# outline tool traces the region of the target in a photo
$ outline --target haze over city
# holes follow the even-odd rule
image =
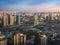
[[[60,0],[0,0],[0,11],[28,11],[29,9],[29,12],[35,12],[33,11],[38,12],[59,12],[60,10]]]

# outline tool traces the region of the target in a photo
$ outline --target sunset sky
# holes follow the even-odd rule
[[[58,11],[60,11],[60,0],[0,0],[0,11],[8,11],[6,10],[11,11],[39,11],[37,12],[42,11],[48,11],[46,12],[51,11],[53,12],[54,10],[55,12]]]

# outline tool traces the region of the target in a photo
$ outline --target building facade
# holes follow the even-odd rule
[[[7,45],[7,40],[5,36],[1,34],[1,31],[0,34],[0,45]]]
[[[26,36],[27,35],[23,34],[17,33],[19,34],[15,34],[14,37],[14,45],[26,45]]]

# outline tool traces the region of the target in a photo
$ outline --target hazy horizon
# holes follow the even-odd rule
[[[60,0],[0,0],[0,11],[19,11],[22,12],[20,11],[24,12],[22,11],[26,12],[24,11],[29,12],[60,12]]]

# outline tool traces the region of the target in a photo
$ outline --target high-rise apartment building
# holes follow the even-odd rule
[[[41,45],[47,45],[47,36],[45,35],[41,35]]]
[[[15,18],[14,15],[10,15],[10,25],[14,25]]]
[[[20,15],[16,15],[16,21],[15,19],[16,24],[19,24],[20,26]]]
[[[7,15],[4,15],[3,18],[3,25],[6,26],[8,25],[8,19]]]
[[[7,40],[5,36],[1,34],[1,31],[0,34],[0,45],[7,45]]]
[[[39,24],[38,15],[35,14],[34,19],[34,26]]]
[[[24,34],[18,33],[14,35],[14,45],[26,45],[26,35]]]

